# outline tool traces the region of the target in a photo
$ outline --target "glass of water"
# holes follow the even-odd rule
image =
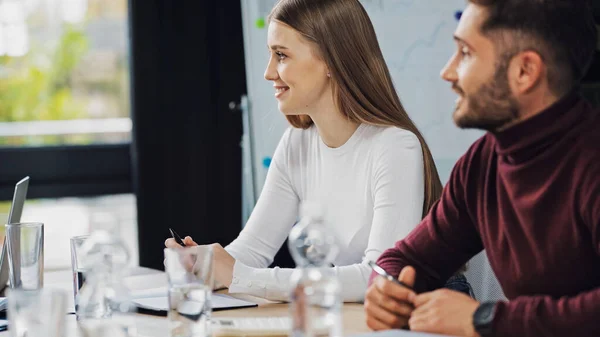
[[[11,336],[19,337],[26,336],[36,336],[59,337],[65,336],[64,326],[66,314],[66,293],[62,291],[50,289],[31,290],[15,289],[10,289],[8,293],[8,318],[10,322],[10,330]]]
[[[83,256],[81,252],[81,248],[83,244],[89,237],[89,235],[83,235],[81,236],[75,236],[70,239],[71,256],[73,279],[73,283],[74,299],[75,311],[77,308],[77,295],[82,286],[85,281],[85,271],[86,273]]]
[[[5,225],[6,231],[6,239],[10,276],[10,282],[11,288],[17,288],[27,290],[34,290],[41,289],[43,285],[44,255],[44,225],[41,223],[16,223]]]
[[[164,249],[165,261],[165,267],[169,284],[169,310],[168,314],[170,337],[210,336],[211,313],[212,309],[211,302],[211,294],[214,281],[213,258],[212,246],[202,246],[175,248],[168,248]]]

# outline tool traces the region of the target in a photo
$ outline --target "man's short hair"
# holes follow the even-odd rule
[[[586,73],[592,61],[598,43],[597,30],[594,20],[591,1],[587,0],[468,0],[472,3],[487,7],[489,15],[482,27],[482,33],[492,39],[499,47],[499,53],[504,57],[510,57],[522,51],[529,50],[537,52],[548,66],[548,81],[551,90],[557,94],[562,94],[570,90],[579,83]]]

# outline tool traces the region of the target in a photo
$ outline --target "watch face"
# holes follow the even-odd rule
[[[476,331],[483,337],[491,336],[491,329],[495,314],[496,303],[491,302],[487,302],[481,304],[476,311],[473,318],[473,324]]]
[[[485,308],[486,309],[482,311],[481,316],[481,320],[488,322],[494,319],[494,306],[490,305],[486,305]]]

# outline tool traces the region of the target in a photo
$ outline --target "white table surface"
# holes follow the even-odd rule
[[[273,302],[248,295],[235,294],[231,296],[259,304],[259,307],[218,311],[213,312],[213,317],[285,317],[289,315],[289,306],[285,303]],[[167,282],[166,274],[160,271],[137,267],[131,271],[125,281],[129,288],[140,290],[157,288],[166,286]],[[169,337],[169,331],[166,317],[153,316],[138,314],[133,316],[137,330],[137,335],[141,337]],[[364,310],[361,304],[344,304],[342,311],[345,336],[366,333],[370,331],[366,325]],[[66,291],[69,299],[68,304],[69,308],[73,308],[73,283],[71,270],[52,272],[45,273],[44,284],[46,288],[60,289]],[[75,314],[66,315],[65,328],[65,337],[80,337]],[[0,332],[0,337],[10,336],[8,332]]]

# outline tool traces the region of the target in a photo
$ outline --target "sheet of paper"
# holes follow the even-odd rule
[[[237,299],[227,295],[221,294],[214,294],[213,292],[211,299],[212,308],[215,309],[236,308],[243,307],[256,306],[256,304],[252,302]],[[167,311],[169,309],[167,296],[160,296],[156,297],[148,297],[138,298],[133,300],[134,304],[144,308],[155,310]]]
[[[168,283],[166,272],[162,272],[156,271],[151,274],[139,275],[129,276],[124,279],[125,283],[129,289],[152,289],[162,287],[166,287]]]
[[[134,290],[131,291],[131,297],[134,299],[151,298],[162,297],[166,297],[168,294],[168,290],[167,286],[162,286],[160,287],[150,288],[146,289]]]

